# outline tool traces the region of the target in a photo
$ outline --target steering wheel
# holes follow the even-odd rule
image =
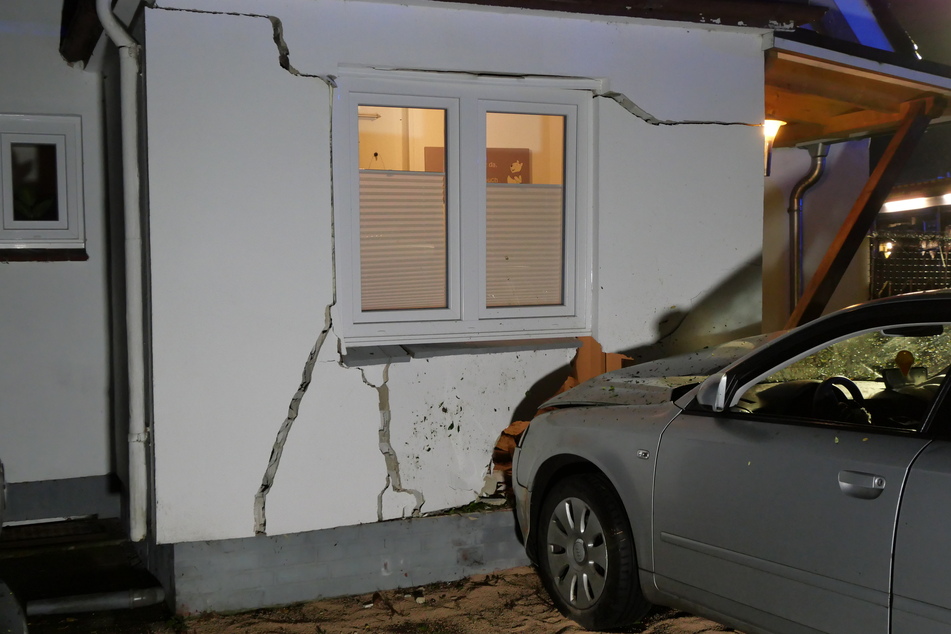
[[[817,386],[813,396],[812,411],[814,417],[836,420],[844,422],[862,424],[871,424],[871,416],[864,407],[865,400],[859,388],[849,379],[843,376],[833,376],[824,380]],[[847,394],[842,392],[839,387],[844,388]]]

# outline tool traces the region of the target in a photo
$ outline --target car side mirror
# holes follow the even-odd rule
[[[727,375],[723,372],[719,372],[705,379],[700,386],[697,393],[697,402],[702,406],[715,412],[722,412],[725,408],[727,385]]]

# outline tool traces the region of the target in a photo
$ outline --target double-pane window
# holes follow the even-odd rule
[[[523,338],[583,334],[589,329],[587,293],[589,200],[590,93],[582,90],[518,85],[514,82],[394,80],[364,77],[341,80],[334,104],[334,169],[338,297],[344,318],[341,328],[348,346]]]

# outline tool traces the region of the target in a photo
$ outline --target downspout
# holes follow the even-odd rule
[[[143,256],[139,178],[138,121],[137,89],[140,72],[140,47],[112,12],[111,0],[96,0],[97,14],[105,32],[118,49],[120,69],[120,106],[122,149],[123,197],[123,213],[125,228],[126,315],[129,397],[129,502],[130,540],[143,541],[147,534],[147,502],[148,494],[146,450],[149,434],[146,424],[143,271]]]
[[[790,311],[794,310],[803,292],[803,199],[806,191],[819,181],[825,170],[828,145],[823,142],[807,147],[812,159],[809,173],[795,186],[790,195],[788,211],[789,215],[789,273],[790,277],[789,298]]]

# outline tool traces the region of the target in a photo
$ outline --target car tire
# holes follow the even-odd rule
[[[546,495],[540,510],[537,541],[537,558],[540,575],[551,598],[562,613],[589,630],[609,630],[634,623],[648,612],[650,605],[642,595],[638,579],[633,537],[624,508],[610,482],[601,474],[579,474],[564,478],[555,483]]]

